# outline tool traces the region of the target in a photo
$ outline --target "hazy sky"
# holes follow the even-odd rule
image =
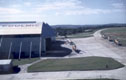
[[[0,0],[0,21],[38,21],[42,21],[46,22],[50,24],[99,24],[116,23],[126,23],[126,0]]]

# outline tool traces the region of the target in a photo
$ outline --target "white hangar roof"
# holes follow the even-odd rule
[[[2,23],[1,21],[0,26],[0,35],[16,35],[29,34],[41,34],[42,32],[42,23],[30,22],[4,22]]]

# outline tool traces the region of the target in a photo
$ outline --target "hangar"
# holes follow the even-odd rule
[[[0,59],[10,59],[14,58],[16,59],[36,57],[40,57],[44,55],[46,55],[46,51],[48,50],[51,45],[52,40],[55,36],[55,32],[48,24],[43,22],[44,23],[40,22],[31,21],[29,22],[0,22]]]

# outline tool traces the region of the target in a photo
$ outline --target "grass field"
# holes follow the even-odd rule
[[[66,36],[69,38],[79,38],[92,37],[93,36],[93,32],[83,32],[85,33],[79,33]]]
[[[90,30],[92,31],[86,31],[82,33],[78,33],[70,35],[67,35],[68,38],[81,38],[92,37],[94,32],[98,30],[95,29]]]
[[[114,59],[102,57],[86,57],[84,58],[77,58],[61,59],[51,59],[45,60],[35,64],[28,67],[28,72],[37,72],[52,71],[76,71],[91,70],[107,70],[119,68],[124,66],[124,65],[114,60]]]
[[[31,63],[35,61],[39,60],[39,58],[33,58],[29,59],[30,58],[26,59],[17,60],[19,59],[13,59],[13,64],[14,66],[27,64]]]
[[[105,30],[101,31],[101,34],[106,36],[106,37],[110,36],[112,40],[112,41],[116,39],[117,39],[122,46],[126,46],[126,27],[121,27],[119,28],[109,28]]]

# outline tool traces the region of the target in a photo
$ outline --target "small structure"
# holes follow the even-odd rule
[[[11,73],[13,71],[12,68],[12,60],[10,59],[6,59],[8,60],[0,60],[0,73]]]
[[[107,39],[110,41],[113,41],[112,37],[110,36],[109,35]]]
[[[120,46],[121,46],[121,44],[119,40],[116,39],[114,40],[115,44],[116,44]]]
[[[107,36],[103,35],[102,34],[102,38],[107,39]]]

